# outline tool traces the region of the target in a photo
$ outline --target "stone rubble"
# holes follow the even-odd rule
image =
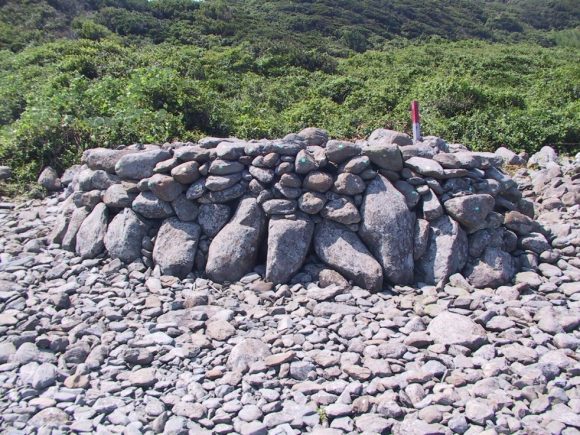
[[[334,270],[308,262],[297,267],[308,249],[302,233],[314,230],[307,219],[293,221],[286,216],[263,218],[261,204],[252,198],[243,199],[233,218],[223,204],[200,204],[196,223],[169,216],[155,236],[148,232],[143,214],[125,207],[112,218],[137,238],[125,238],[112,231],[100,232],[105,209],[97,204],[75,209],[83,212],[72,230],[63,228],[63,203],[81,199],[63,194],[16,204],[0,201],[0,391],[0,432],[5,433],[117,433],[316,434],[367,433],[424,434],[527,433],[574,434],[580,429],[580,250],[579,161],[560,165],[557,160],[536,158],[533,167],[517,169],[514,178],[523,197],[536,205],[536,215],[515,210],[506,212],[502,239],[493,230],[477,230],[462,241],[457,237],[459,224],[448,216],[417,220],[416,228],[434,227],[446,237],[415,244],[411,252],[426,250],[417,258],[454,257],[464,248],[469,275],[451,274],[446,285],[384,286],[375,278],[382,273],[406,273],[377,262],[361,241],[389,235],[372,234],[359,237],[345,226],[329,220],[321,221],[328,228],[313,234],[315,250]],[[237,252],[229,238],[254,238],[258,232],[268,232],[268,250],[259,256],[278,257],[289,269],[248,265],[243,276],[224,285],[189,273],[194,247],[236,225],[219,244],[241,258],[254,255],[251,251]],[[475,287],[480,275],[494,277],[502,258],[498,244],[520,250],[521,270],[508,285]],[[274,284],[264,279],[289,274],[296,268],[301,279],[289,284]],[[117,156],[106,149],[93,166],[111,169]],[[90,258],[85,253],[102,242],[108,251],[125,254]],[[353,152],[332,145],[332,161],[354,157]],[[374,134],[373,142],[405,143],[405,137]],[[318,146],[326,140],[318,129],[310,129],[303,135]],[[218,147],[218,156],[225,158],[242,153],[238,147]],[[78,254],[50,241],[59,232],[69,247],[82,246]],[[423,265],[419,272],[442,276],[452,272]],[[163,206],[152,197],[146,208],[161,216]],[[153,152],[143,165],[153,171],[160,152]],[[415,241],[434,237],[424,230],[414,235]],[[263,158],[259,164],[271,169],[276,160]],[[402,250],[395,259],[402,265],[409,264]],[[298,234],[286,241],[286,225]],[[280,247],[288,243],[296,248],[291,254]],[[380,162],[383,149],[368,157]],[[195,165],[177,172],[196,174]],[[355,251],[331,255],[334,248]],[[159,249],[174,240],[175,249]],[[345,255],[351,267],[338,264]],[[298,230],[288,222],[304,222]],[[311,182],[323,186],[324,177]],[[156,258],[156,266],[142,258]],[[351,286],[336,270],[354,282]]]
[[[515,181],[501,169],[503,164],[523,164],[524,158],[501,148],[497,153],[471,152],[464,147],[431,136],[416,144],[405,134],[381,128],[357,143],[331,139],[324,130],[309,128],[278,140],[203,139],[197,143],[175,143],[159,145],[133,145],[114,150],[98,148],[85,151],[82,166],[73,166],[59,180],[52,169],[46,168],[38,181],[49,190],[66,185],[60,208],[61,216],[49,241],[90,260],[105,255],[129,263],[138,259],[149,268],[159,266],[162,274],[185,278],[207,277],[219,283],[235,282],[254,270],[273,284],[307,283],[319,280],[321,271],[329,268],[340,274],[339,280],[376,292],[394,285],[436,285],[441,288],[452,274],[460,273],[476,288],[497,287],[511,283],[516,273],[529,267],[530,252],[539,255],[550,248],[542,229],[524,232],[521,222],[534,217],[534,203],[520,192]],[[573,206],[578,196],[577,184],[569,190],[561,186],[551,187],[547,194],[562,194],[561,198],[541,200],[543,207]],[[546,166],[545,176],[553,176],[559,167],[552,153],[544,149],[530,160]],[[540,174],[533,186],[542,182]]]

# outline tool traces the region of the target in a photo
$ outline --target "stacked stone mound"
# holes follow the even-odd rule
[[[70,168],[60,180],[70,194],[50,240],[88,259],[107,253],[128,263],[141,259],[149,267],[158,266],[163,274],[184,277],[191,273],[204,274],[216,282],[234,282],[253,270],[262,272],[266,280],[275,283],[321,278],[312,274],[323,264],[358,286],[377,292],[386,285],[438,284],[459,271],[476,287],[495,287],[511,281],[526,250],[538,247],[538,234],[522,230],[533,218],[533,204],[523,198],[515,182],[500,169],[504,161],[500,154],[471,152],[461,145],[448,144],[440,138],[428,137],[414,145],[408,135],[389,130],[375,130],[367,140],[355,142],[330,140],[324,130],[309,128],[278,140],[243,141],[236,139],[205,138],[196,143],[176,143],[160,145],[134,145],[115,150],[100,148],[85,151],[83,165]],[[325,279],[343,279],[336,273],[326,271]]]

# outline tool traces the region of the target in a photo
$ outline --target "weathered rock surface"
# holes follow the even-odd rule
[[[559,268],[559,254],[552,251],[577,238],[572,226],[558,225],[546,231],[533,218],[536,211],[551,213],[576,204],[580,194],[573,169],[563,168],[552,157],[522,189],[501,168],[504,163],[526,158],[501,149],[498,153],[470,152],[462,144],[451,144],[431,135],[414,144],[408,135],[384,129],[375,130],[367,139],[354,142],[330,139],[324,130],[309,128],[277,140],[244,141],[236,138],[208,138],[195,143],[133,145],[117,150],[94,149],[84,153],[83,162],[62,174],[63,197],[69,197],[47,241],[61,244],[65,250],[76,249],[77,231],[95,208],[107,207],[106,225],[127,223],[127,228],[110,228],[108,255],[126,262],[142,261],[145,267],[170,272],[168,263],[162,267],[153,253],[160,227],[169,218],[201,227],[191,272],[221,281],[235,281],[251,271],[276,283],[309,282],[317,278],[323,263],[333,267],[309,246],[307,222],[324,227],[330,221],[351,234],[341,241],[346,252],[352,252],[361,264],[368,253],[372,261],[365,277],[357,267],[334,268],[350,279],[372,284],[373,290],[381,287],[373,269],[378,261],[387,284],[444,284],[449,274],[464,273],[476,287],[508,285],[517,270],[537,270],[545,280],[568,275]],[[83,258],[88,260],[104,251],[98,239],[92,249],[87,248]],[[230,213],[240,207],[248,212],[243,224]],[[33,241],[27,246],[28,252],[41,253],[43,246]],[[538,208],[529,198],[541,195]],[[240,206],[248,200],[254,201],[253,207]],[[135,237],[141,240],[123,242],[123,238]],[[521,168],[517,174],[527,175],[527,169]],[[138,221],[146,223],[145,235]],[[272,235],[265,236],[271,223]]]
[[[76,253],[83,258],[93,258],[103,252],[105,247],[104,240],[107,231],[108,219],[108,209],[103,203],[99,203],[82,223],[76,235]]]
[[[467,237],[464,230],[460,227],[458,223],[448,216],[443,216],[434,221],[430,222],[428,246],[426,252],[416,263],[416,270],[421,281],[430,284],[436,284],[440,281],[445,279],[452,274],[461,270],[467,261]]]
[[[206,272],[211,279],[218,281],[234,281],[240,278],[253,268],[259,249],[259,245],[265,231],[265,217],[261,208],[254,198],[245,198],[240,203],[232,219],[214,238],[209,248]]]
[[[413,246],[415,218],[408,208],[403,195],[395,189],[393,185],[384,177],[378,175],[367,187],[361,207],[362,220],[359,235],[369,248],[382,267],[386,278],[393,284],[407,284],[412,282],[414,277]]]
[[[142,241],[147,233],[147,225],[139,218],[137,214],[130,209],[126,208],[113,218],[108,227],[104,240],[104,244],[107,251],[112,258],[117,258],[127,263],[129,263],[140,258],[141,254]]]
[[[314,244],[315,250],[320,259],[330,266],[334,268],[351,280],[357,285],[372,291],[378,291],[382,289],[383,278],[382,269],[379,263],[375,260],[362,242],[355,233],[348,230],[336,223],[326,220],[316,226],[314,238]]]
[[[201,230],[198,224],[182,222],[176,218],[169,218],[164,221],[158,233],[153,251],[153,259],[160,267],[163,274],[172,275],[183,278],[192,271]]]
[[[306,215],[301,215],[296,220],[282,219],[271,219],[269,223],[268,232],[268,248],[265,279],[276,284],[287,282],[300,268],[303,264],[308,253],[314,230],[314,225],[310,219]]]

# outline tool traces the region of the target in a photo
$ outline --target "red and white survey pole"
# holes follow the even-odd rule
[[[418,101],[413,100],[411,104],[412,124],[413,138],[413,142],[416,143],[422,141],[421,132],[420,122],[419,105]]]

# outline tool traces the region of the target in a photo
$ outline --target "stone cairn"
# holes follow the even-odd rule
[[[49,173],[42,177],[46,186],[65,187],[68,195],[50,240],[86,259],[104,254],[128,263],[141,259],[149,267],[159,266],[161,273],[183,278],[193,272],[221,283],[237,281],[250,271],[259,271],[267,281],[276,283],[316,281],[343,282],[345,278],[355,285],[376,292],[386,285],[441,284],[452,274],[461,273],[475,288],[496,287],[510,282],[526,260],[526,252],[542,253],[548,243],[542,233],[534,232],[533,203],[523,198],[516,183],[500,169],[506,159],[518,164],[518,156],[468,151],[463,145],[449,144],[440,138],[428,137],[415,145],[408,135],[386,129],[375,130],[368,139],[355,142],[330,139],[324,130],[309,128],[278,140],[243,141],[235,138],[205,138],[196,143],[175,143],[160,145],[133,145],[117,149],[96,148],[84,152],[82,165],[70,168],[57,183]],[[313,276],[313,271],[323,263],[326,268],[324,276]]]

